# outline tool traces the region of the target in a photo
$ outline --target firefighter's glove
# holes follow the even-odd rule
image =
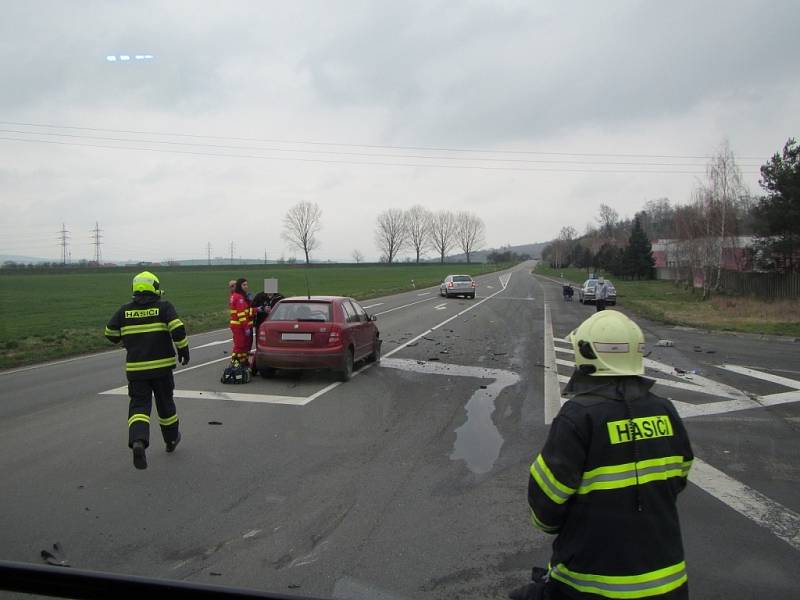
[[[179,348],[177,352],[178,352],[178,359],[181,365],[188,365],[190,358],[189,347],[185,347],[183,348]]]

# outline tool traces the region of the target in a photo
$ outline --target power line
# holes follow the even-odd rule
[[[323,150],[313,150],[250,146],[237,146],[217,144],[204,144],[193,142],[178,142],[166,140],[119,138],[100,136],[91,136],[76,134],[26,131],[6,129],[0,129],[0,133],[76,138],[83,140],[93,140],[142,144],[159,144],[175,146],[182,146],[228,150],[260,151],[348,156],[375,158],[382,158],[463,161],[480,161],[504,163],[510,163],[586,165],[587,162],[593,165],[695,167],[702,166],[695,163],[602,161],[598,160],[531,159],[484,157],[475,158],[460,156],[451,157],[419,155],[384,154],[364,152],[350,152]],[[761,165],[739,163],[739,166],[756,167]]]
[[[221,136],[140,130],[131,130],[104,128],[99,128],[7,121],[0,121],[0,125],[6,125],[60,129],[70,129],[74,130],[132,134],[137,135],[153,135],[203,139],[271,143],[368,148],[380,149],[438,151],[447,152],[525,154],[537,155],[623,157],[696,159],[711,159],[712,155],[673,155],[610,153],[587,153],[511,150],[501,150],[445,147],[363,144],[323,141],[294,140]],[[763,157],[738,157],[743,160],[763,160]]]
[[[584,169],[562,168],[498,167],[475,165],[466,165],[410,163],[397,163],[375,162],[288,157],[276,157],[259,155],[237,154],[207,153],[182,150],[174,150],[151,148],[144,148],[125,146],[112,146],[96,144],[87,144],[71,142],[62,142],[51,140],[40,140],[0,137],[0,140],[30,143],[40,143],[65,146],[104,149],[142,151],[158,153],[165,153],[217,158],[238,158],[285,161],[326,164],[340,164],[364,166],[376,166],[472,170],[495,171],[570,173],[613,173],[624,174],[628,173],[659,174],[677,174],[704,175],[706,170],[692,170],[636,169]],[[754,172],[742,171],[746,174],[754,174]],[[637,166],[649,166],[646,164],[641,164]]]

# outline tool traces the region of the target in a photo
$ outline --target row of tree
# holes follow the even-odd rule
[[[446,211],[432,212],[417,204],[409,209],[389,209],[380,213],[376,219],[375,242],[381,254],[381,262],[396,263],[401,252],[411,250],[417,263],[429,251],[435,251],[442,263],[452,249],[457,248],[464,252],[468,264],[472,254],[484,244],[485,226],[481,218],[467,211],[454,212]],[[310,255],[319,245],[318,234],[321,228],[321,210],[315,202],[300,202],[292,207],[284,217],[282,237],[293,247],[304,253],[306,263],[310,263]],[[363,261],[363,255],[360,250],[354,250],[353,257],[358,264]]]
[[[619,276],[648,277],[644,259],[645,246],[637,233],[640,228],[645,240],[662,240],[675,278],[691,283],[697,274],[702,274],[704,296],[719,286],[722,269],[734,262],[739,270],[751,266],[759,270],[783,272],[800,271],[800,147],[794,139],[788,139],[782,150],[761,167],[760,185],[766,194],[754,199],[744,185],[740,169],[726,141],[707,164],[705,180],[696,186],[688,203],[674,206],[665,198],[650,201],[631,219],[621,219],[613,208],[601,204],[596,226],[589,224],[581,237],[574,228],[566,226],[546,250],[545,257],[554,267],[574,266],[604,268]]]

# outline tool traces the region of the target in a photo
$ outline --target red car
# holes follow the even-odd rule
[[[346,381],[350,379],[355,363],[363,359],[373,362],[380,360],[382,341],[375,323],[376,317],[367,313],[358,302],[348,297],[328,296],[286,297],[273,307],[268,317],[261,325],[257,334],[255,359],[258,372],[265,378],[273,377],[276,369],[316,369],[325,368],[337,371],[341,380]]]

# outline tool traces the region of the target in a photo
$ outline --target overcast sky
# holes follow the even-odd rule
[[[351,260],[354,249],[376,261],[375,222],[380,211],[420,204],[432,210],[468,210],[484,220],[487,247],[533,243],[555,237],[564,225],[583,231],[605,202],[627,217],[657,197],[684,204],[703,177],[707,160],[727,138],[752,193],[760,193],[757,167],[799,133],[800,71],[796,55],[800,2],[469,1],[350,1],[31,2],[5,3],[0,21],[0,253],[60,259],[59,231],[66,226],[72,260],[94,257],[92,230],[99,224],[103,260],[206,258],[209,243],[214,256],[249,258],[303,257],[281,239],[282,219],[291,206],[302,201],[316,202],[323,212],[315,259]]]

